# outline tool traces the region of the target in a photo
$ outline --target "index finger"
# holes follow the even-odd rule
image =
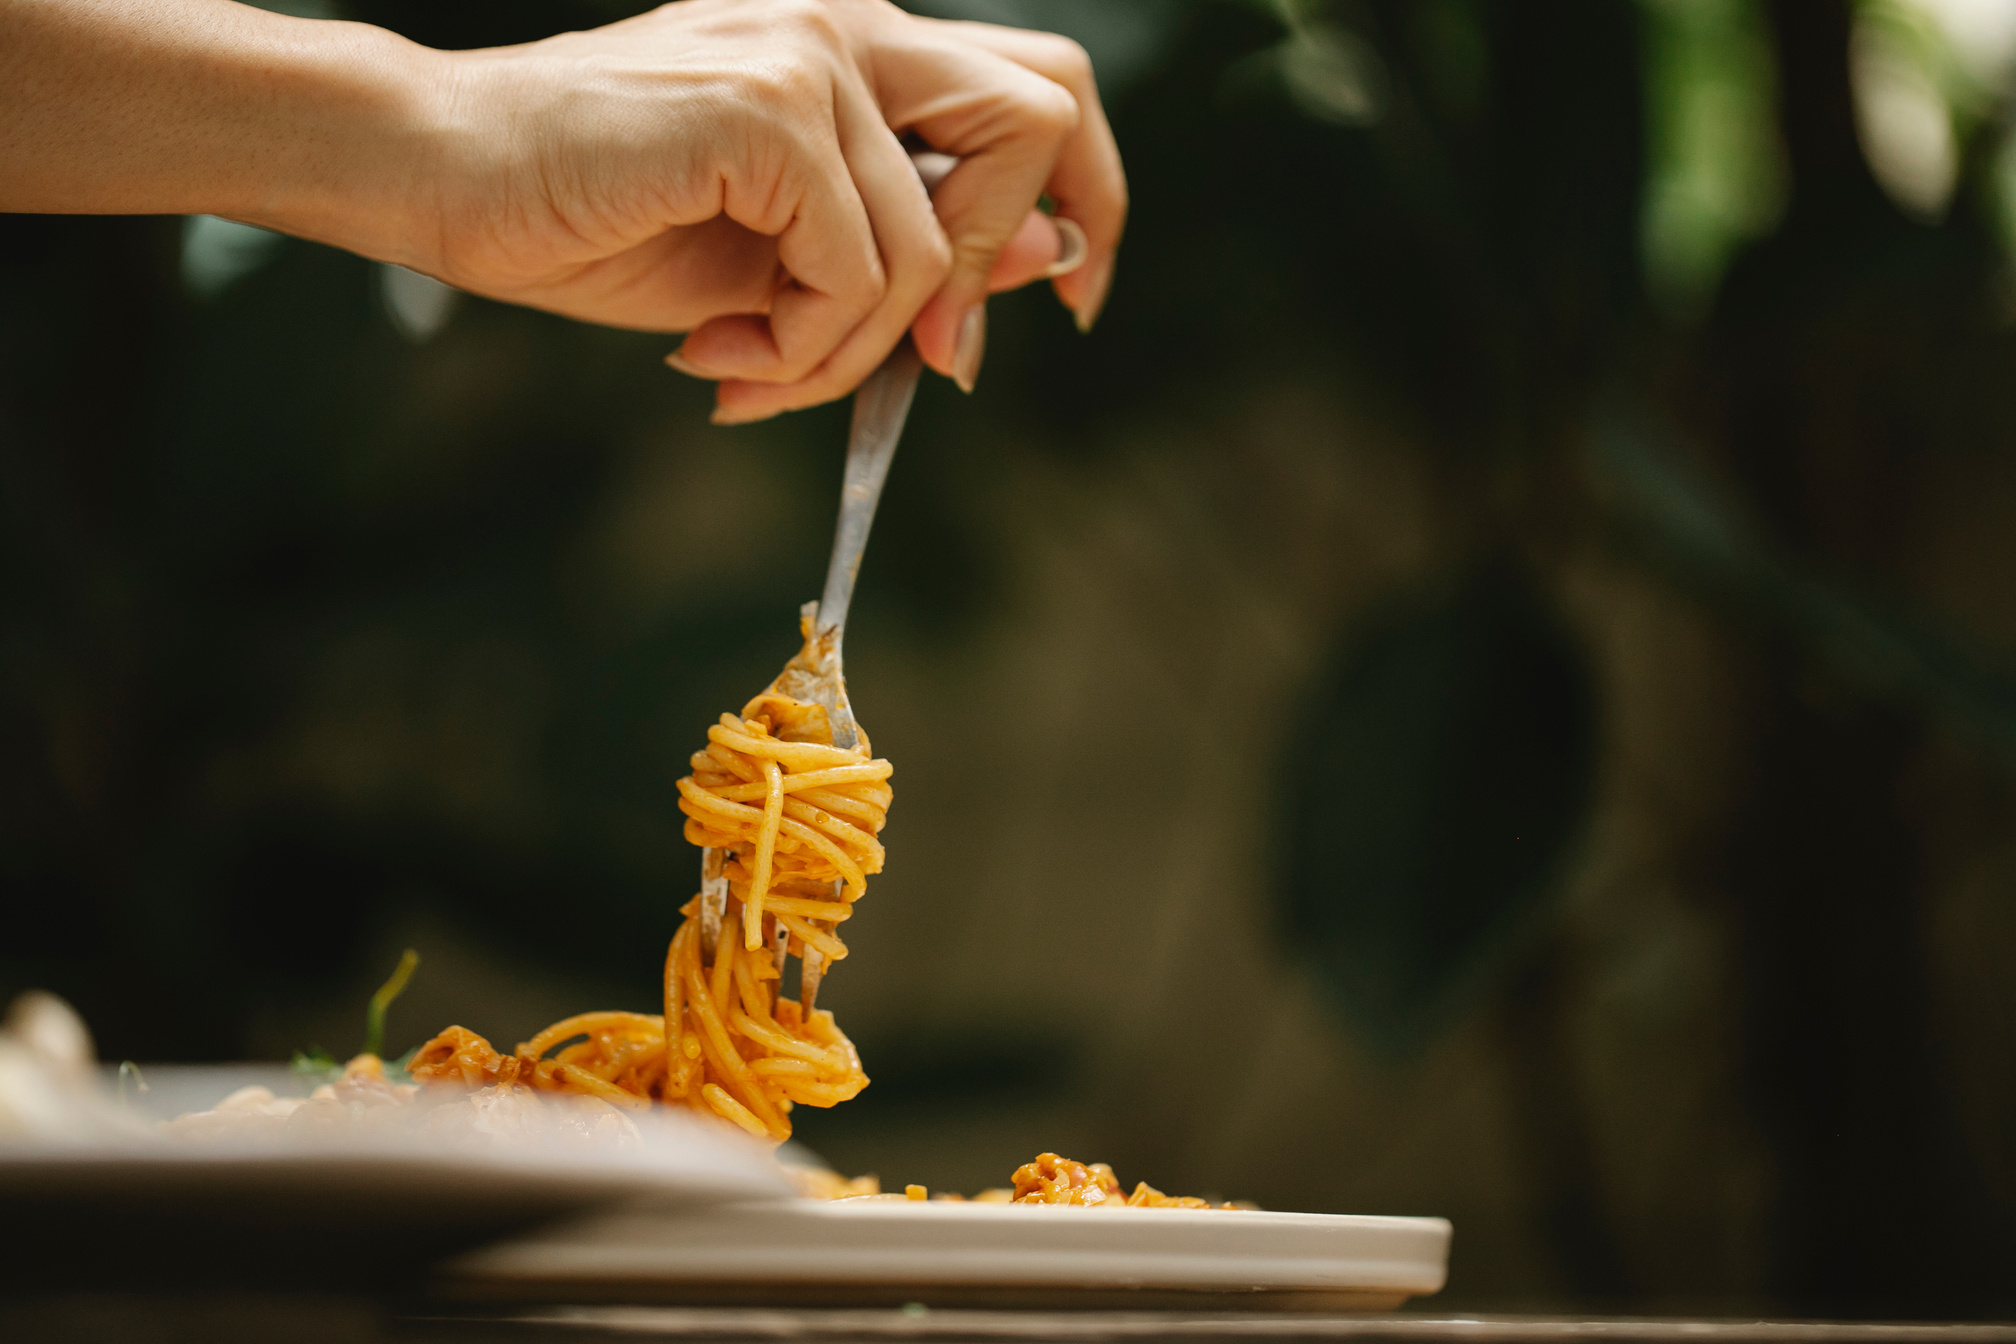
[[[1128,190],[1120,154],[1098,93],[1091,63],[1078,43],[1055,35],[974,22],[948,21],[944,24],[974,45],[1036,72],[1067,89],[1081,109],[1077,126],[1064,143],[1046,189],[1061,215],[1082,226],[1090,248],[1085,264],[1054,282],[1059,297],[1073,312],[1081,329],[1089,329],[1104,304],[1128,210]]]

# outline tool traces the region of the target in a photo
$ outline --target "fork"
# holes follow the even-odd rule
[[[835,539],[822,597],[802,610],[812,625],[813,637],[805,650],[793,658],[771,684],[770,691],[820,705],[827,710],[834,746],[849,750],[860,743],[859,727],[846,693],[842,656],[845,625],[859,569],[882,490],[921,375],[922,360],[907,334],[885,361],[857,390]],[[721,934],[728,894],[725,850],[705,848],[702,857],[702,940],[711,959]],[[815,948],[802,948],[800,1003],[807,1016],[814,1009],[825,958]],[[772,950],[781,977],[789,941],[789,931],[779,927]],[[843,882],[834,881],[834,900],[842,899]]]

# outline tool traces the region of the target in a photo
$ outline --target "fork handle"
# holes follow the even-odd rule
[[[837,658],[860,565],[889,468],[921,374],[922,360],[907,334],[885,361],[856,391],[840,511],[829,568],[818,611],[817,633],[830,641]]]

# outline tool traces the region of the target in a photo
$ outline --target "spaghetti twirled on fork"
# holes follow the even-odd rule
[[[884,861],[879,834],[892,798],[890,763],[872,757],[865,733],[854,749],[835,748],[826,709],[771,689],[709,729],[707,747],[692,757],[692,773],[678,782],[687,840],[725,856],[727,915],[709,951],[699,896],[685,905],[665,963],[663,1013],[591,1012],[555,1023],[506,1056],[466,1028],[451,1027],[420,1048],[409,1067],[417,1080],[479,1086],[509,1084],[596,1096],[620,1106],[683,1104],[724,1118],[759,1136],[781,1141],[792,1132],[787,1114],[795,1103],[827,1107],[855,1096],[868,1082],[854,1048],[826,1010],[808,1011],[780,993],[781,956],[811,951],[827,965],[847,955],[837,930]]]

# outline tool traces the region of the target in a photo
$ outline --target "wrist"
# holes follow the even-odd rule
[[[444,162],[457,138],[454,123],[458,70],[455,53],[435,51],[368,24],[292,20],[315,27],[247,77],[247,102],[269,109],[264,131],[253,137],[244,171],[230,175],[230,204],[214,212],[419,269],[433,269],[437,231],[433,227]]]
[[[428,154],[437,137],[448,58],[368,25],[289,18],[224,0],[0,0],[0,209],[57,213],[222,214],[399,259],[428,180]]]

